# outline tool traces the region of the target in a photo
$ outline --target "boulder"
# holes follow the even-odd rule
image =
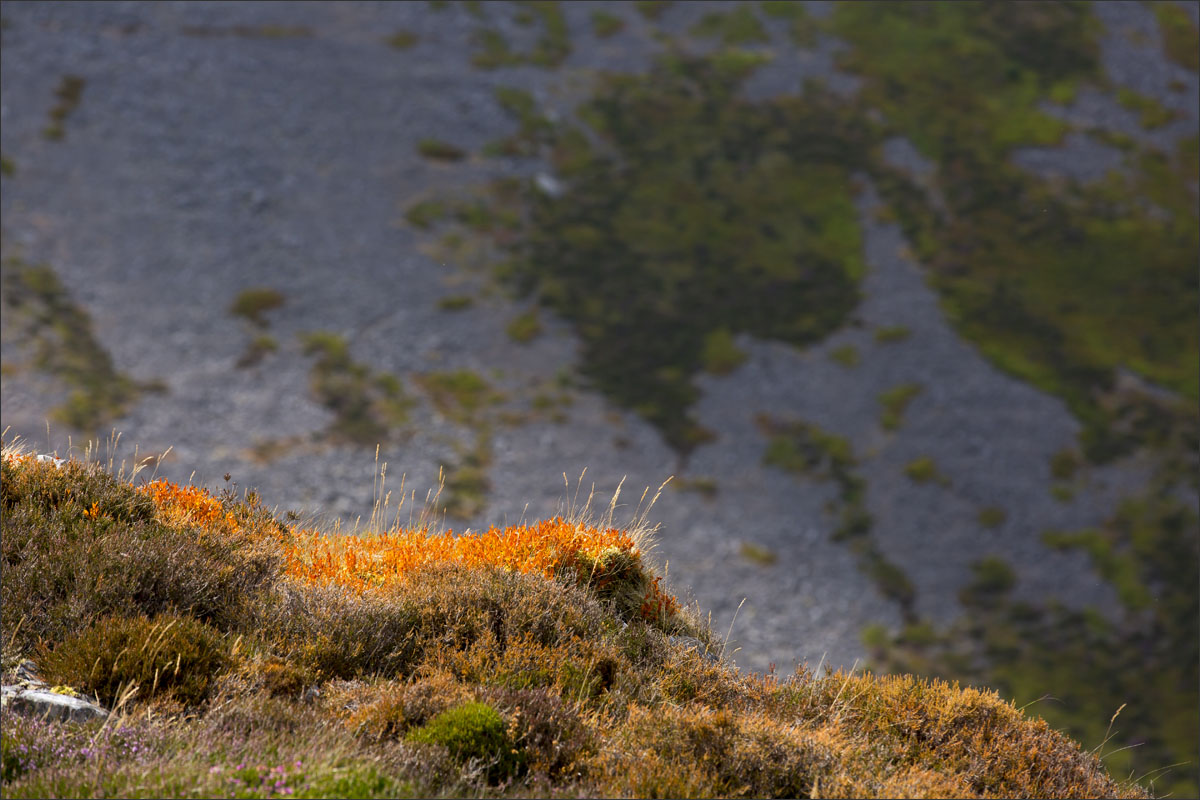
[[[38,717],[49,720],[59,720],[79,722],[107,717],[109,712],[99,705],[82,696],[69,687],[50,687],[37,677],[33,663],[25,660],[17,668],[14,682],[3,684],[0,705],[4,710]]]

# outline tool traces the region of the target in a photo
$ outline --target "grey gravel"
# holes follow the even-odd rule
[[[348,336],[354,359],[404,378],[433,369],[472,368],[514,394],[577,364],[577,341],[566,324],[542,315],[546,333],[525,346],[509,340],[504,326],[529,305],[485,294],[467,314],[438,311],[439,298],[482,286],[479,276],[441,264],[420,250],[429,237],[404,223],[403,210],[435,188],[545,170],[529,159],[479,159],[448,167],[421,160],[415,143],[431,135],[473,152],[517,128],[492,98],[493,86],[520,86],[565,116],[593,68],[645,69],[656,49],[651,26],[628,5],[565,3],[574,50],[558,73],[527,66],[480,72],[469,65],[475,21],[460,5],[438,13],[421,3],[6,3],[4,9],[0,146],[18,170],[3,182],[3,250],[52,265],[93,319],[96,333],[120,369],[140,380],[163,379],[169,393],[147,395],[115,427],[125,433],[116,456],[171,450],[158,475],[220,489],[226,472],[283,509],[350,525],[371,515],[377,464],[370,448],[304,445],[266,465],[251,458],[256,443],[320,432],[332,418],[309,394],[309,367],[297,335],[322,328]],[[740,336],[748,361],[728,377],[701,376],[697,417],[720,436],[694,454],[681,478],[713,477],[720,486],[715,500],[667,486],[649,517],[661,527],[653,555],[674,587],[731,637],[726,652],[744,669],[789,671],[799,662],[848,667],[866,655],[859,633],[871,621],[896,629],[901,616],[829,536],[832,521],[821,509],[837,490],[762,466],[765,437],[752,421],[757,412],[805,419],[849,439],[861,464],[879,548],[914,579],[919,613],[941,621],[954,617],[971,561],[1002,554],[1019,573],[1018,593],[1113,611],[1116,600],[1080,556],[1051,552],[1039,542],[1043,529],[1093,526],[1113,510],[1123,491],[1146,481],[1145,466],[1130,462],[1095,471],[1071,503],[1050,496],[1049,455],[1073,443],[1079,427],[1060,401],[1001,373],[952,331],[896,226],[874,219],[875,190],[868,185],[860,197],[868,271],[856,322],[806,350]],[[564,506],[563,474],[586,495],[594,482],[599,512],[624,477],[616,522],[631,518],[644,486],[652,491],[678,470],[676,457],[648,423],[576,388],[566,423],[535,422],[493,434],[489,507],[466,525],[476,528],[552,516]],[[1083,128],[1102,126],[1165,148],[1196,130],[1197,77],[1166,62],[1141,4],[1096,4],[1105,25],[1104,60],[1112,79],[1187,112],[1186,118],[1149,133],[1111,95],[1083,91],[1070,107],[1046,109]],[[380,448],[393,498],[414,491],[418,507],[442,462],[472,435],[421,402],[409,438]],[[752,97],[795,91],[811,76],[846,94],[859,84],[833,68],[834,40],[823,39],[811,52],[790,46],[782,22],[765,18],[777,58],[746,87]],[[64,431],[45,432],[45,410],[62,399],[62,389],[28,371],[2,380],[3,423],[41,452],[67,451]],[[253,332],[225,312],[240,290],[262,284],[283,290],[288,303],[268,316],[281,350],[250,370],[233,368]],[[1061,149],[1019,152],[1013,159],[1027,169],[1088,180],[1114,166],[1110,149],[1073,135]],[[67,72],[87,78],[82,100],[57,143],[41,138],[55,87]],[[183,35],[184,27],[310,26],[313,37],[280,39]],[[881,428],[878,394],[905,381],[923,386],[894,434]],[[912,485],[903,466],[921,455],[932,457],[951,485]],[[628,29],[608,41],[591,34],[590,12],[599,6],[624,16]],[[660,27],[680,35],[709,7],[687,2],[668,10]],[[498,4],[483,6],[513,42],[530,35]],[[895,163],[930,172],[910,144],[887,144]],[[998,529],[983,529],[976,516],[984,505],[1001,505],[1009,515]],[[863,363],[848,369],[830,359],[829,351],[848,343],[859,349]],[[742,543],[768,548],[779,560],[763,567],[738,555]],[[414,48],[398,52],[381,41],[402,27],[420,35]],[[872,330],[897,324],[912,330],[904,342],[877,344]],[[1121,31],[1132,25],[1152,41],[1143,47]],[[5,328],[4,361],[20,345]]]

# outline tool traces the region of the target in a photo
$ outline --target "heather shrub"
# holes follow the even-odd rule
[[[218,631],[192,618],[173,614],[164,614],[154,617],[107,617],[80,633],[66,639],[53,648],[43,647],[35,657],[45,679],[53,684],[68,685],[96,695],[102,703],[111,707],[125,690],[137,685],[136,699],[147,699],[160,693],[167,694],[188,705],[197,705],[206,697],[213,678],[232,663],[229,646]]]
[[[103,617],[184,613],[227,631],[244,625],[253,596],[276,579],[281,565],[277,537],[281,529],[258,504],[209,497],[205,491],[175,487],[165,494],[159,484],[137,489],[96,467],[70,460],[60,468],[31,460],[15,461],[5,458],[2,469],[4,510],[0,540],[4,562],[4,579],[0,586],[0,615],[16,650],[27,650],[40,640],[55,642],[80,633]]]
[[[594,749],[592,733],[574,706],[552,690],[544,688],[514,690],[487,688],[480,691],[480,698],[499,710],[512,721],[510,732],[515,746],[524,753],[526,767],[530,774],[539,774],[551,779],[569,774],[571,766]]]

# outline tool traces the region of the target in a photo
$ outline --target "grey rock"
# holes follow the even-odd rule
[[[82,722],[94,719],[102,719],[108,716],[108,711],[102,707],[83,698],[57,693],[44,688],[28,688],[18,685],[4,686],[2,704],[5,709],[50,720]]]

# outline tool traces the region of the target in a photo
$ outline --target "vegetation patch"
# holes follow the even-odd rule
[[[441,310],[448,311],[462,311],[470,309],[474,304],[474,298],[469,295],[454,295],[440,298],[436,306]]]
[[[726,45],[734,45],[769,42],[769,38],[761,22],[750,5],[738,5],[735,10],[727,12],[709,12],[690,28],[690,33],[695,36],[710,38],[718,38]]]
[[[857,461],[848,442],[806,422],[777,420],[763,413],[756,417],[757,426],[769,437],[763,464],[777,467],[816,480],[832,480],[840,490],[838,500],[825,509],[836,520],[832,538],[849,546],[858,559],[859,568],[874,581],[884,595],[896,601],[906,619],[915,620],[915,588],[904,572],[885,557],[872,536],[873,519],[866,509],[866,483],[856,472]]]
[[[933,459],[928,456],[923,456],[908,463],[904,470],[906,476],[911,480],[917,483],[935,482],[944,487],[948,487],[950,483],[949,479],[939,471]]]
[[[1200,70],[1200,32],[1185,8],[1176,5],[1156,3],[1152,5],[1158,23],[1167,57],[1173,62],[1194,72]]]
[[[18,257],[4,260],[0,281],[5,311],[15,318],[6,324],[19,331],[19,337],[30,342],[32,366],[39,371],[62,380],[70,392],[66,402],[50,411],[52,419],[93,436],[108,422],[125,414],[143,391],[162,391],[161,383],[139,384],[116,369],[109,354],[95,338],[89,313],[73,301],[53,270],[47,265],[29,265]]]
[[[1160,486],[1125,502],[1113,517],[1097,530],[1046,533],[1046,543],[1063,550],[1081,548],[1090,556],[1100,577],[1114,586],[1125,610],[1115,622],[1092,610],[1074,611],[1054,603],[1034,604],[1013,593],[1012,569],[996,559],[978,565],[975,582],[962,593],[967,616],[944,630],[927,629],[919,638],[904,633],[873,648],[877,665],[894,670],[912,670],[949,679],[989,683],[1022,705],[1053,695],[1057,702],[1037,704],[1038,712],[1052,724],[1063,726],[1077,740],[1103,754],[1108,769],[1137,776],[1158,796],[1195,794],[1197,785],[1194,753],[1199,743],[1193,711],[1200,699],[1197,695],[1200,633],[1194,610],[1198,597],[1194,571],[1200,567],[1196,511]]]
[[[719,490],[719,485],[716,479],[708,477],[696,477],[694,478],[677,478],[671,482],[670,486],[679,491],[695,491],[707,500],[714,500]]]
[[[463,160],[467,154],[464,150],[452,144],[438,139],[426,138],[419,141],[417,147],[418,153],[425,158],[436,161],[455,162]]]
[[[528,64],[548,68],[557,68],[571,52],[571,47],[567,25],[558,2],[551,0],[526,0],[518,3],[518,22],[540,25],[541,33],[530,51],[524,53],[512,50],[507,41],[500,32],[492,28],[478,30],[474,39],[479,50],[472,56],[471,63],[478,68],[487,69]]]
[[[49,113],[50,123],[42,132],[44,137],[51,140],[61,140],[65,134],[64,126],[65,121],[79,104],[86,82],[82,77],[68,74],[63,76],[54,94],[58,101]]]
[[[816,44],[819,31],[817,22],[809,13],[805,6],[792,0],[762,0],[759,5],[765,15],[771,18],[786,20],[790,22],[789,29],[790,38],[797,46],[809,48]]]
[[[815,90],[802,98],[755,105],[737,99],[737,88],[751,62],[665,57],[649,76],[604,76],[595,97],[578,112],[606,146],[596,150],[576,126],[538,127],[525,144],[547,154],[572,190],[554,198],[529,185],[522,193],[527,218],[499,275],[573,323],[583,340],[585,376],[615,402],[654,423],[677,451],[684,455],[710,435],[689,415],[697,393],[690,379],[704,364],[707,337],[744,332],[803,345],[816,341],[840,325],[858,300],[857,282],[865,269],[849,171],[866,158],[864,128],[851,125],[832,98]],[[531,100],[505,105],[526,124],[536,119]]]
[[[986,528],[996,528],[1004,524],[1007,519],[1007,513],[1002,507],[992,505],[981,508],[978,514],[978,520],[981,525]]]
[[[858,350],[855,346],[847,344],[834,349],[830,351],[830,358],[836,362],[848,368],[856,366],[860,363],[861,358]]]
[[[314,35],[312,29],[306,26],[270,25],[254,26],[232,26],[228,27],[208,26],[184,26],[181,31],[184,35],[196,37],[226,37],[231,36],[252,39],[287,39],[310,38]]]
[[[277,290],[267,287],[257,287],[244,290],[238,294],[230,308],[231,314],[245,318],[258,328],[264,328],[268,325],[268,321],[263,315],[268,311],[281,307],[285,301],[284,295]]]
[[[903,415],[909,404],[921,391],[919,384],[906,383],[897,386],[880,394],[879,400],[883,408],[881,423],[885,430],[893,431],[899,428],[903,420]]]
[[[468,424],[474,420],[476,413],[487,407],[503,402],[505,398],[503,394],[496,390],[481,376],[469,370],[433,372],[424,374],[417,378],[418,385],[426,392],[434,406],[441,414],[457,422]]]
[[[652,21],[658,21],[662,16],[673,4],[673,0],[635,0],[635,7],[639,13],[646,19]]]
[[[739,545],[738,551],[740,556],[753,563],[762,566],[770,566],[776,563],[778,559],[777,554],[773,551],[760,545],[750,542],[744,542]]]
[[[419,35],[411,31],[402,29],[397,31],[393,34],[385,39],[385,43],[398,50],[406,50],[416,45],[420,39]]]
[[[891,343],[903,341],[909,338],[911,334],[911,330],[905,326],[900,325],[875,328],[874,337],[875,341],[879,343]]]
[[[512,319],[506,327],[506,332],[513,341],[520,343],[528,343],[538,336],[543,330],[536,309],[519,315]]]
[[[1047,182],[1016,167],[1009,160],[1015,146],[1055,146],[1067,125],[1042,113],[1039,103],[1067,98],[1078,84],[1105,85],[1098,58],[1098,23],[1087,6],[1071,4],[990,6],[967,3],[937,6],[860,4],[838,5],[829,19],[830,31],[852,45],[838,57],[842,67],[864,77],[861,104],[881,110],[891,126],[939,165],[934,182],[946,206],[938,209],[907,179],[878,164],[874,176],[939,293],[953,325],[999,367],[1061,397],[1085,426],[1081,441],[1090,460],[1105,461],[1132,450],[1133,440],[1113,433],[1114,413],[1102,400],[1112,391],[1114,370],[1122,365],[1196,403],[1200,384],[1195,323],[1200,288],[1194,267],[1200,248],[1195,197],[1178,167],[1181,156],[1131,147],[1126,171],[1091,185]],[[1132,259],[1157,278],[1149,286],[1126,270]],[[1037,264],[1037,269],[1013,271],[1013,264]],[[938,45],[954,40],[956,49]]]
[[[609,38],[623,31],[625,27],[625,21],[619,16],[602,11],[594,11],[591,15],[591,19],[593,30],[596,36],[600,38]]]
[[[701,354],[701,363],[704,370],[715,375],[727,375],[741,365],[747,358],[746,354],[735,346],[731,333],[725,328],[718,328],[709,332],[704,339]]]
[[[1139,114],[1141,126],[1147,130],[1152,130],[1168,124],[1178,118],[1180,114],[1175,110],[1166,107],[1153,98],[1142,95],[1123,86],[1117,92],[1117,99],[1120,105]]]
[[[260,334],[255,336],[248,346],[246,351],[236,361],[237,368],[248,368],[258,365],[266,356],[278,351],[278,342],[274,337],[268,334]]]
[[[320,331],[301,335],[305,355],[317,357],[311,371],[310,387],[317,401],[336,415],[327,432],[334,438],[361,445],[375,445],[387,440],[391,432],[407,422],[412,400],[404,391],[400,380],[389,373],[374,373],[367,366],[351,360],[346,339],[329,332]]]

